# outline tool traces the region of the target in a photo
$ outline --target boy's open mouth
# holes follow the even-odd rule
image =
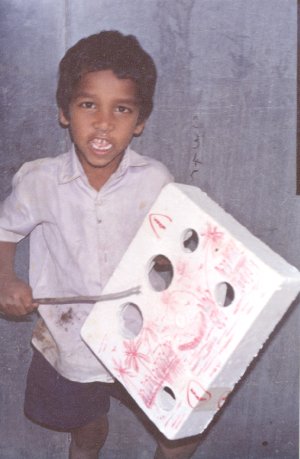
[[[109,151],[112,147],[112,144],[105,139],[97,138],[95,138],[90,141],[90,144],[93,149],[94,150],[100,153],[105,153]]]

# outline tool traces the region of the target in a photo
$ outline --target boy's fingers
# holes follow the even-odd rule
[[[20,316],[25,315],[25,313],[22,307],[19,307],[15,305],[6,305],[6,306],[2,308],[3,313],[8,316]]]
[[[7,301],[6,306],[3,308],[5,313],[9,315],[19,316],[23,316],[27,314],[32,312],[37,306],[33,303],[32,302],[32,298],[14,297]]]
[[[33,303],[32,301],[32,297],[28,298],[23,298],[22,301],[22,307],[25,315],[26,314],[32,312],[33,310],[37,308],[36,303]]]

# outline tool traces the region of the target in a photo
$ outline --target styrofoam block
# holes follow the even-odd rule
[[[129,298],[112,302],[97,303],[82,328],[82,338],[110,371],[123,385],[156,426],[171,440],[201,433],[210,422],[286,310],[300,290],[300,273],[243,227],[198,188],[179,184],[169,184],[162,191],[105,288],[104,294],[140,285],[142,293]],[[161,255],[159,264],[155,263],[157,255]]]

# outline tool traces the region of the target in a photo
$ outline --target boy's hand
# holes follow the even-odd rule
[[[19,279],[15,277],[10,279],[0,280],[0,311],[10,316],[22,316],[27,314],[33,311],[38,307],[38,303],[33,303],[32,292],[31,287],[26,283]]]

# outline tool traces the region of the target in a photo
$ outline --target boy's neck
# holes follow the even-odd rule
[[[100,191],[100,190],[118,168],[124,156],[125,152],[110,163],[102,167],[92,167],[81,160],[80,156],[78,154],[77,156],[82,166],[89,183],[96,191]]]
[[[99,191],[108,180],[112,174],[101,174],[97,173],[93,174],[89,172],[90,173],[87,173],[85,172],[89,183],[93,189],[94,188],[97,191]]]

